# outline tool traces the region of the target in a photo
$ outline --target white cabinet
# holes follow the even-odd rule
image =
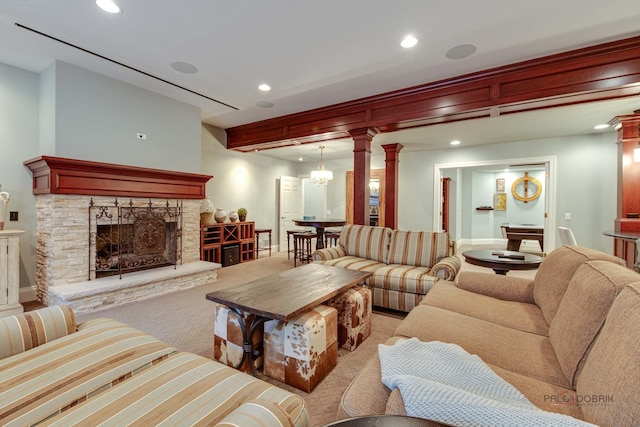
[[[0,230],[0,317],[23,312],[23,308],[19,301],[19,237],[25,231],[15,230]]]

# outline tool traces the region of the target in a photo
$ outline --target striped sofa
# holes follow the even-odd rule
[[[389,228],[357,225],[347,225],[342,228],[338,245],[316,251],[313,255],[315,262],[356,270],[372,271],[373,275],[364,283],[372,292],[372,301],[374,305],[407,312],[417,305],[439,279],[454,280],[461,266],[461,260],[455,256],[455,245],[450,240],[447,232],[424,232],[393,230]]]
[[[67,426],[176,425],[308,426],[309,422],[307,410],[301,397],[217,362],[194,354],[181,352],[149,335],[112,319],[93,319],[77,325],[72,309],[64,306],[53,306],[0,319],[0,425],[7,426],[43,425]]]

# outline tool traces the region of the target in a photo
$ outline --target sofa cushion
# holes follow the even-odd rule
[[[439,281],[424,298],[421,304],[433,306],[491,322],[500,325],[525,332],[528,332],[548,337],[549,328],[538,305],[515,301],[507,301],[480,294],[475,293],[456,287],[455,283],[444,281]]]
[[[301,426],[310,424],[303,398],[283,389],[219,363],[191,353],[178,353],[135,376],[47,421],[47,425],[60,426],[67,426],[79,423],[86,425],[98,425],[106,420],[108,425],[138,425],[142,426],[165,425],[214,425],[246,402],[256,399],[263,399],[276,403],[288,413],[293,425]]]
[[[326,265],[339,267],[352,270],[361,271],[375,271],[379,268],[385,266],[385,264],[369,259],[352,256],[344,256],[344,257],[332,259],[324,261],[315,261],[318,263]]]
[[[431,269],[427,267],[419,267],[408,265],[391,264],[381,266],[374,271],[367,284],[376,288],[393,289],[397,291],[414,293],[415,294],[425,295],[439,279],[430,275],[429,273]]]
[[[82,330],[54,340],[22,353],[0,360],[0,419],[10,425],[30,425],[68,408],[138,372],[139,372],[177,350],[149,335],[116,321],[105,319],[93,319],[81,324]]]
[[[347,255],[373,260],[382,263],[386,262],[388,254],[389,237],[391,233],[391,228],[347,224],[343,227],[340,237],[340,245],[344,248]]]
[[[407,337],[415,337],[423,341],[438,341],[458,344],[470,353],[477,354],[484,362],[545,382],[567,388],[571,388],[556,358],[554,350],[548,337],[520,331],[483,320],[428,305],[417,305],[396,329],[395,334]]]
[[[423,232],[392,230],[390,238],[388,264],[397,264],[427,267],[431,267],[443,258],[449,255],[449,241],[448,234],[444,232]]]
[[[576,393],[576,400],[581,399],[585,404],[581,405],[585,420],[601,426],[632,427],[640,425],[640,370],[637,365],[640,358],[640,346],[637,341],[640,336],[640,284],[632,284],[623,289],[612,305],[601,330],[588,356],[577,382]]]
[[[28,312],[0,318],[0,359],[29,350],[45,343],[75,332],[76,326],[75,317],[71,308],[66,306],[52,306]]]
[[[548,324],[551,324],[562,299],[571,279],[580,265],[589,260],[605,260],[620,264],[624,263],[618,258],[596,250],[577,246],[564,246],[553,251],[546,256],[542,262],[535,276],[534,281],[533,297],[536,303],[541,309]]]
[[[557,312],[550,326],[549,335],[559,361],[567,378],[572,381],[572,386],[576,384],[579,365],[601,328],[611,305],[619,293],[627,284],[640,281],[640,275],[625,267],[605,261],[591,261],[580,266],[574,275],[560,304]]]

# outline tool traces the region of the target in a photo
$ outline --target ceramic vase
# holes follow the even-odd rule
[[[213,221],[213,214],[215,210],[213,204],[209,198],[202,200],[200,210],[201,224],[211,224]]]
[[[238,219],[239,216],[238,215],[236,211],[230,211],[229,214],[229,218],[230,222],[231,222],[235,223]]]
[[[226,220],[227,216],[227,212],[220,208],[217,208],[214,214],[214,218],[217,223],[222,223]]]
[[[7,214],[8,204],[10,197],[9,193],[5,192],[0,192],[0,230],[4,230],[4,225],[6,214]]]

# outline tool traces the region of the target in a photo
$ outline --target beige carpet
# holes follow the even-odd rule
[[[103,317],[113,318],[153,335],[182,351],[189,351],[212,359],[213,351],[213,316],[212,303],[204,298],[206,293],[269,275],[293,267],[293,260],[287,260],[286,252],[274,253],[272,257],[261,256],[259,260],[223,268],[218,271],[218,280],[208,285],[88,314],[78,314],[78,322],[92,318]],[[395,314],[374,313],[372,321],[372,334],[355,352],[339,349],[337,367],[309,394],[263,376],[261,378],[300,395],[306,400],[310,413],[312,426],[320,426],[334,421],[341,396],[348,385],[368,359],[377,352],[377,345],[390,337],[402,318]]]

